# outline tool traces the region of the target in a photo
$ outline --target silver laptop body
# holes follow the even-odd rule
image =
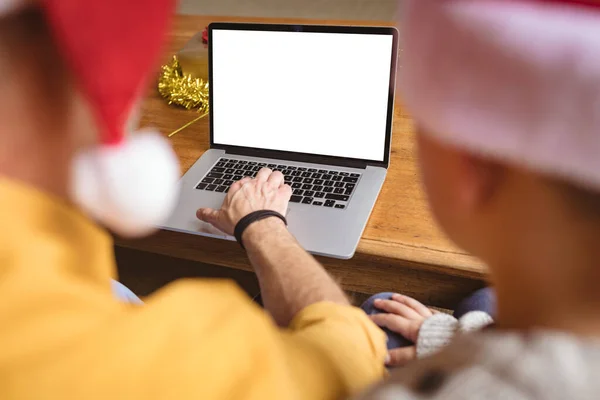
[[[389,162],[393,118],[398,37],[396,29],[384,27],[366,27],[214,23],[209,26],[210,122],[210,147],[182,178],[179,204],[164,229],[231,240],[235,239],[196,219],[196,209],[204,207],[219,208],[231,183],[245,176],[254,176],[261,167],[281,170],[294,191],[287,215],[289,229],[303,247],[313,254],[345,259],[353,256],[385,179]]]

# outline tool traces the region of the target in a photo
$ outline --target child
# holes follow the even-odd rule
[[[401,81],[403,98],[418,124],[418,144],[422,174],[433,212],[446,233],[459,245],[487,263],[498,300],[495,324],[477,333],[461,335],[439,353],[396,371],[390,380],[364,397],[370,399],[411,399],[415,398],[464,399],[598,399],[600,386],[600,1],[408,0],[405,5],[401,28],[404,42]],[[417,343],[412,355],[425,356],[446,343],[451,335],[466,325],[447,315],[432,313],[403,296],[393,298],[397,312],[396,330]]]

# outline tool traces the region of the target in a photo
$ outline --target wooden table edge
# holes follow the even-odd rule
[[[362,239],[353,258],[349,260],[343,260],[319,256],[315,257],[327,268],[336,267],[348,267],[352,265],[353,261],[360,260],[360,262],[400,269],[407,268],[463,278],[482,280],[487,279],[487,270],[482,271],[481,263],[471,256],[461,253],[451,253],[409,245],[402,243],[386,243],[381,241],[369,239]],[[237,243],[221,239],[164,230],[160,230],[156,234],[144,239],[130,240],[115,238],[115,245],[127,248],[231,268],[246,270],[252,270],[246,256]],[[211,249],[219,248],[219,254],[228,254],[229,258],[221,258],[217,255],[210,254]],[[396,257],[397,252],[402,252],[403,258]],[[464,263],[460,264],[456,261],[457,256]]]

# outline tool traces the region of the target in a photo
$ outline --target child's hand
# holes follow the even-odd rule
[[[379,309],[387,313],[372,315],[370,317],[378,326],[386,328],[401,335],[414,343],[417,341],[420,329],[424,321],[438,311],[431,310],[416,300],[406,296],[398,294],[394,294],[391,300],[385,300],[379,299],[374,301],[374,306]],[[390,350],[386,364],[392,367],[401,366],[416,358],[416,348],[413,346]]]

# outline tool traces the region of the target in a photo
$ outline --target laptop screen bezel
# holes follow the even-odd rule
[[[233,154],[321,164],[361,168],[368,166],[378,166],[387,168],[389,166],[393,125],[394,104],[395,100],[396,72],[398,57],[398,30],[393,27],[347,26],[278,24],[239,23],[217,22],[210,24],[208,28],[209,44],[209,83],[210,129],[210,149],[221,149]],[[384,156],[383,161],[360,159],[295,152],[256,148],[222,144],[215,143],[214,138],[213,95],[214,91],[213,78],[213,33],[216,30],[261,31],[328,33],[363,34],[380,35],[392,35],[393,39],[390,69],[390,75]],[[357,105],[362,100],[357,98]]]

